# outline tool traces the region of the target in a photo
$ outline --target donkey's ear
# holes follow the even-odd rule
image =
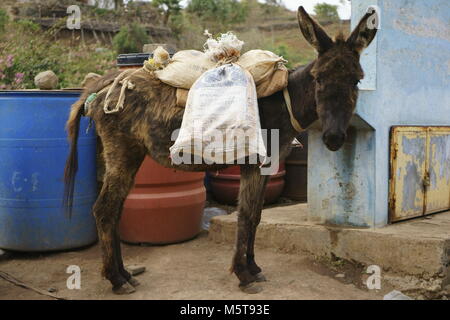
[[[366,48],[367,48],[375,37],[377,30],[376,26],[371,26],[369,19],[373,19],[373,15],[378,13],[375,10],[370,13],[366,13],[348,39],[347,43],[351,48],[353,50],[360,53]]]
[[[299,26],[304,37],[319,53],[323,53],[329,49],[333,45],[333,41],[331,39],[319,24],[312,19],[305,10],[302,5],[298,9],[298,18]]]

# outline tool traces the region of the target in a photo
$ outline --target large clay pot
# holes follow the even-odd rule
[[[211,190],[214,197],[219,203],[234,205],[237,203],[240,183],[240,166],[234,166],[229,168],[215,172],[210,172],[208,173],[210,180]],[[280,164],[278,172],[271,176],[266,188],[264,202],[266,204],[270,204],[276,202],[282,193],[284,187],[284,183],[285,168],[284,163]]]
[[[120,236],[123,241],[133,243],[140,243],[163,244],[179,242],[193,238],[200,232],[202,216],[206,198],[206,191],[204,185],[204,173],[183,172],[163,167],[147,156],[136,176],[135,185],[125,202],[120,225]]]
[[[194,173],[178,171],[163,167],[147,156],[135,177],[135,185],[126,199],[120,224],[120,236],[123,241],[133,243],[165,244],[179,242],[193,238],[200,232],[201,224],[206,197],[206,192],[204,186],[205,173]],[[127,54],[119,55],[117,64],[121,70],[141,67],[143,63],[152,54],[143,54]]]

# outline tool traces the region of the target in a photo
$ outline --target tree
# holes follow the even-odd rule
[[[140,52],[144,44],[149,43],[150,39],[147,33],[145,28],[141,25],[137,23],[132,23],[127,26],[122,26],[118,34],[114,35],[113,41],[114,47],[118,53],[133,53]]]
[[[283,5],[282,0],[265,0],[265,4],[273,6],[281,7]]]
[[[336,5],[332,5],[325,3],[319,3],[315,5],[314,9],[316,16],[320,23],[321,22],[336,22],[340,20],[339,15],[337,10],[338,6]]]
[[[262,3],[259,3],[259,5],[263,12],[265,16],[275,16],[279,14],[280,9],[284,7],[282,0],[266,0]]]
[[[246,20],[248,13],[246,2],[241,2],[237,0],[190,0],[187,8],[187,12],[196,15],[204,26],[213,31],[219,29],[219,30],[232,24],[244,22]]]
[[[153,0],[152,3],[153,5],[163,12],[163,21],[164,25],[167,25],[171,16],[177,15],[180,13],[181,9],[180,0]]]
[[[114,0],[115,9],[117,10],[118,9],[123,6],[123,0]]]

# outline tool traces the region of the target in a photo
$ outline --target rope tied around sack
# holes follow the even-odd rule
[[[144,62],[143,67],[136,70],[127,70],[118,75],[115,79],[113,83],[110,87],[106,95],[103,109],[105,114],[109,114],[116,113],[123,109],[126,95],[126,90],[134,90],[136,86],[130,79],[134,74],[143,70],[149,73],[152,73],[156,70],[162,69],[169,63],[170,59],[169,53],[160,46],[153,52],[153,58],[148,59]],[[117,103],[114,108],[110,109],[110,96],[114,90],[120,83],[122,85]]]
[[[223,58],[216,63],[215,67],[219,67],[228,64],[232,64],[237,62],[239,58],[239,56],[228,56]]]
[[[104,103],[103,110],[106,114],[116,113],[123,109],[125,100],[125,93],[127,89],[131,90],[135,89],[135,85],[131,82],[130,78],[137,70],[132,70],[133,71],[130,75],[130,70],[127,70],[123,72],[116,77],[113,83],[110,87],[106,95]],[[114,90],[120,83],[122,85],[117,103],[111,110],[109,106],[110,102],[110,96]]]
[[[228,32],[215,39],[213,39],[212,35],[206,29],[204,35],[209,36],[203,47],[205,51],[206,56],[212,61],[216,62],[216,68],[226,64],[231,64],[237,62],[240,56],[241,49],[245,42],[239,40],[232,32]]]

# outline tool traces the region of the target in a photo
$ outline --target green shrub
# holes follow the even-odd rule
[[[37,32],[36,26],[29,21],[8,22],[5,32],[0,32],[0,89],[35,89],[34,78],[40,71],[53,70],[59,78],[59,88],[72,87],[79,87],[86,74],[90,72],[101,74],[115,67],[117,52],[107,49],[97,53],[95,44],[85,47],[80,44],[72,45],[65,45],[59,41],[55,41],[51,30]]]
[[[123,26],[113,40],[115,50],[120,54],[123,53],[134,53],[142,51],[143,45],[150,42],[150,38],[147,33],[145,29],[142,25],[135,23],[128,26]]]
[[[2,31],[2,33],[5,29],[5,27],[9,20],[9,17],[7,13],[2,9],[0,9],[0,31]]]
[[[224,32],[222,28],[227,28],[233,24],[241,23],[245,21],[248,15],[248,6],[247,2],[235,0],[190,0],[186,10],[197,18],[204,28],[205,27],[214,32]]]
[[[325,3],[319,3],[315,5],[314,9],[316,16],[317,20],[322,23],[325,22],[337,22],[340,20],[337,9],[339,7],[336,5],[332,5]]]
[[[27,32],[36,32],[41,30],[40,25],[37,24],[32,21],[26,19],[22,19],[18,21],[17,20],[16,24],[20,31]]]
[[[290,69],[296,67],[296,66],[305,64],[309,62],[310,58],[306,55],[305,55],[300,52],[296,52],[295,49],[284,43],[278,43],[280,44],[274,46],[272,45],[265,45],[263,49],[271,51],[287,60],[288,62],[285,66]]]

